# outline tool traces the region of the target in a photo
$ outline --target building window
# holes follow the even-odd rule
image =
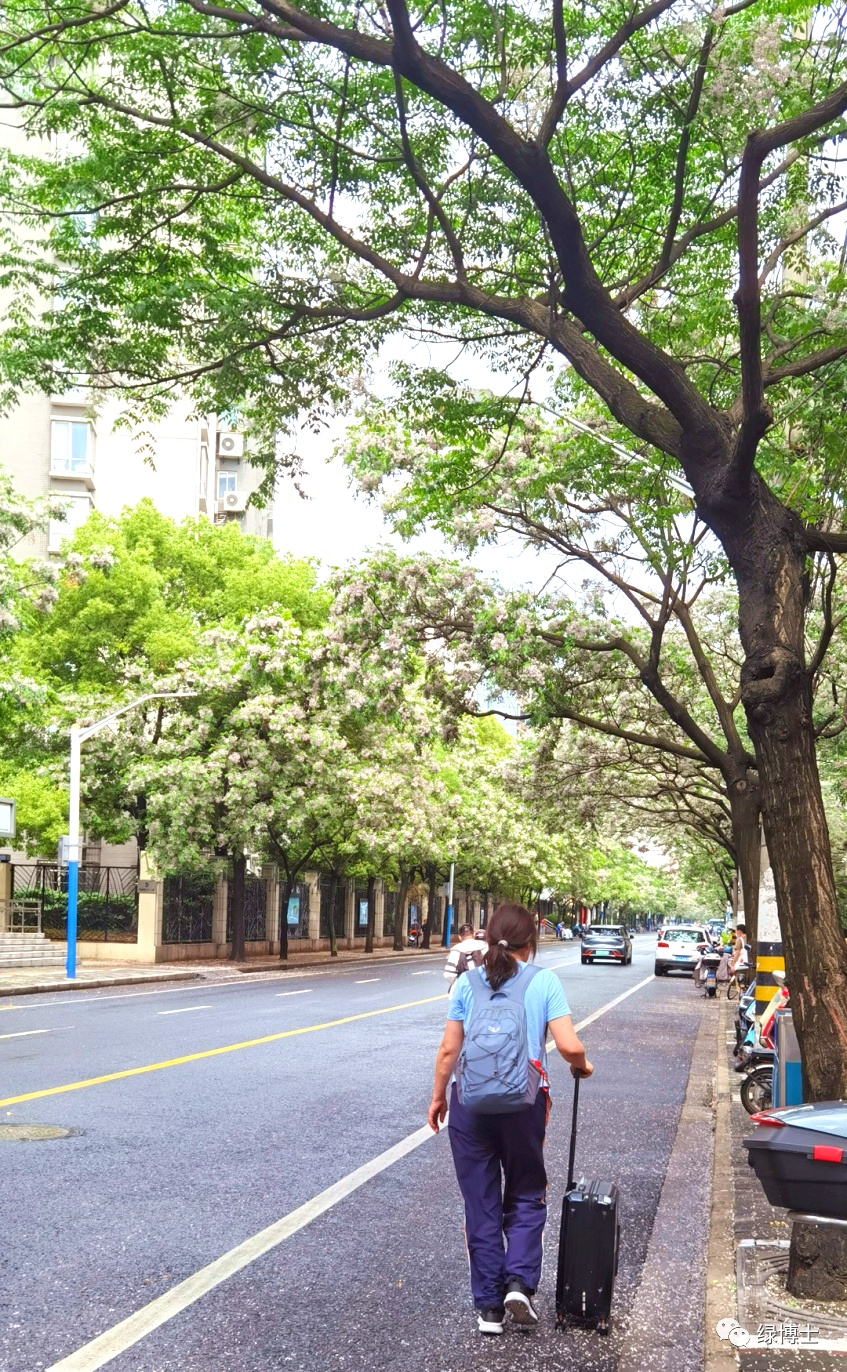
[[[51,448],[51,473],[59,475],[83,475],[91,470],[91,427],[87,421],[58,420],[54,419],[52,423]]]
[[[218,499],[224,499],[228,494],[237,492],[237,472],[219,471],[218,476]]]
[[[63,520],[51,519],[48,526],[48,551],[52,553],[59,552],[64,541],[72,539],[74,533],[85,521],[91,511],[91,502],[88,497],[70,497],[62,497],[60,502],[65,508],[67,517]]]

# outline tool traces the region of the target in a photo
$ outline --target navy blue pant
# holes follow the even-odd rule
[[[471,1288],[476,1309],[485,1309],[502,1305],[506,1280],[517,1276],[534,1292],[540,1281],[547,1181],[542,1155],[549,1097],[541,1091],[533,1105],[513,1114],[482,1115],[466,1111],[458,1100],[455,1082],[451,1094],[448,1131],[457,1177],[465,1206],[465,1229],[470,1261]]]

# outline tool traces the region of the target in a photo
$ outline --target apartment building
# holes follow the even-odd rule
[[[110,398],[93,407],[91,393],[83,388],[52,396],[25,395],[12,413],[0,419],[0,461],[22,494],[31,497],[53,495],[65,506],[66,518],[51,521],[47,530],[34,534],[19,551],[22,556],[57,554],[64,542],[95,508],[108,516],[118,516],[124,508],[149,497],[162,513],[176,520],[202,516],[217,522],[236,521],[245,533],[271,538],[271,512],[248,504],[260,483],[261,473],[244,458],[244,434],[213,416],[194,418],[187,402],[176,403],[167,417],[140,430],[123,426],[119,401]]]

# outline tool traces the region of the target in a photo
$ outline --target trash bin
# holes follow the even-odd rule
[[[804,1102],[804,1087],[799,1046],[793,1023],[793,1017],[790,1009],[782,1009],[775,1012],[774,1042],[775,1046],[773,1089],[773,1107],[798,1106]]]
[[[754,1169],[769,1202],[773,1205],[830,1218],[847,1219],[847,1102],[824,1102],[767,1110],[751,1117],[757,1128],[743,1143],[748,1152],[748,1163]]]

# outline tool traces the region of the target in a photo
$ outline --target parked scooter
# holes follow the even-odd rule
[[[771,1106],[773,1099],[773,1082],[775,1011],[788,1005],[789,995],[784,985],[780,985],[760,1016],[755,1015],[755,1000],[748,1004],[742,1017],[739,1005],[739,1019],[748,1021],[750,1026],[742,1041],[738,1041],[740,1029],[737,1023],[736,1071],[745,1075],[740,1091],[741,1101],[746,1111],[752,1115]],[[784,977],[780,975],[776,978],[784,983]]]
[[[713,946],[711,950],[704,952],[701,958],[700,963],[702,970],[701,974],[706,996],[710,998],[716,998],[718,982],[718,972],[722,959],[722,953]]]
[[[715,944],[709,945],[699,945],[701,949],[700,957],[694,969],[694,980],[695,986],[702,986],[707,997],[713,998],[717,995],[718,975],[722,960],[722,953]]]

